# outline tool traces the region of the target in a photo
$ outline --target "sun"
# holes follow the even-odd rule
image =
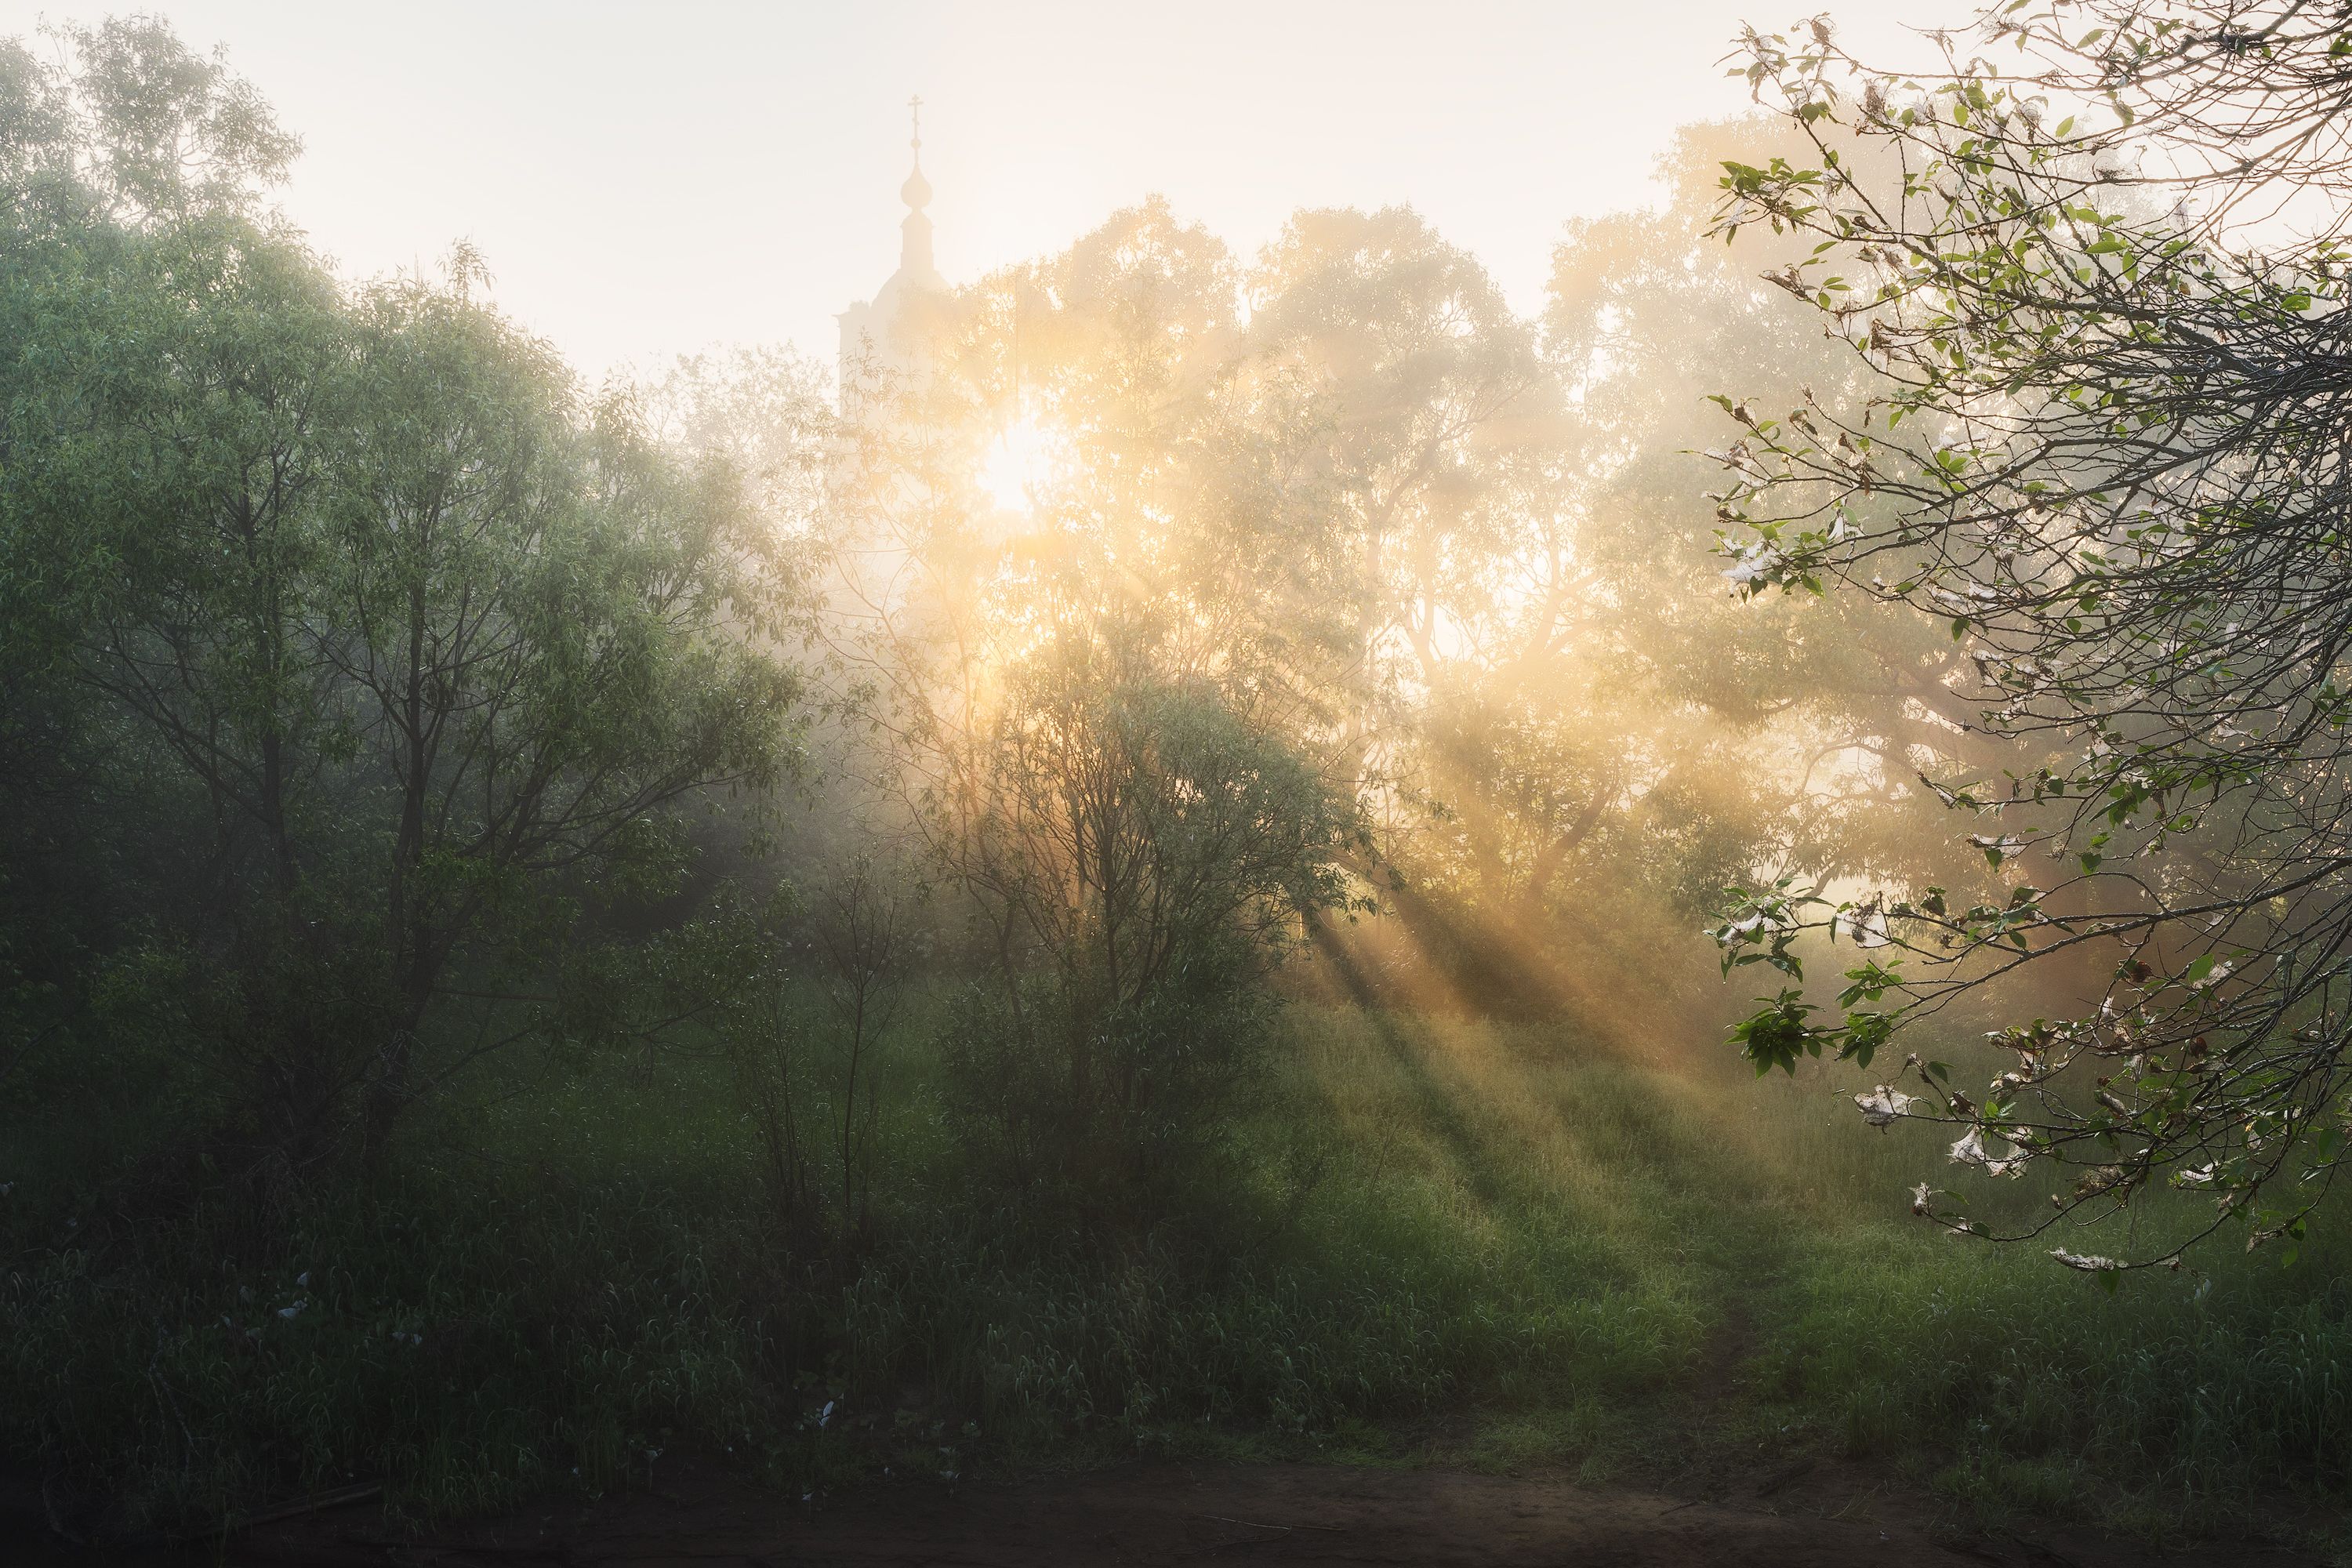
[[[1034,420],[1024,416],[1006,426],[987,447],[979,476],[980,487],[1001,510],[1025,514],[1034,510],[1040,491],[1052,482],[1060,466],[1061,456],[1049,434]]]

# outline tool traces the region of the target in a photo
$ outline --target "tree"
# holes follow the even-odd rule
[[[1317,914],[1349,902],[1340,859],[1361,849],[1354,799],[1325,773],[1318,633],[1277,607],[1317,604],[1290,571],[1264,571],[1273,532],[1296,520],[1275,479],[1295,445],[1248,437],[1230,380],[1238,314],[1234,268],[1220,245],[1155,204],[1117,216],[1065,255],[983,281],[940,310],[935,371],[903,391],[895,422],[869,422],[856,460],[845,465],[833,602],[823,620],[846,709],[866,723],[873,778],[979,930],[992,973],[950,1040],[967,1108],[1020,1175],[1086,1173],[1120,1184],[1168,1176],[1170,1151],[1216,1138],[1224,1107],[1265,1034],[1260,982]],[[1056,455],[1017,511],[999,505],[975,480],[995,433],[1018,420],[1042,431]]]
[[[1425,721],[1428,791],[1450,808],[1426,838],[1424,875],[1453,889],[1488,952],[1504,951],[1598,1016],[1612,1016],[1610,976],[1638,963],[1655,978],[1644,993],[1645,1033],[1671,1008],[1715,1009],[1654,959],[1663,943],[1750,866],[1797,866],[1823,876],[1916,865],[1920,842],[1900,831],[1898,794],[1873,760],[1916,739],[1908,689],[1933,683],[1937,647],[1895,623],[1845,605],[1786,605],[1774,614],[1737,614],[1709,552],[1713,509],[1694,494],[1707,438],[1702,395],[1726,372],[1838,402],[1855,397],[1862,377],[1824,350],[1817,326],[1754,282],[1753,269],[1777,258],[1752,235],[1730,247],[1707,240],[1716,158],[1770,140],[1774,129],[1753,120],[1687,130],[1659,168],[1670,197],[1659,210],[1577,221],[1556,251],[1544,335],[1554,390],[1514,432],[1520,479],[1496,498],[1509,523],[1498,531],[1486,601],[1468,607]]]
[[[1798,974],[1797,931],[1834,921],[1866,949],[1830,1022],[1787,990],[1738,1032],[1759,1070],[1827,1049],[1866,1064],[1893,1037],[2003,975],[2060,962],[2096,972],[2098,994],[2071,1016],[2014,1024],[1998,1040],[2016,1058],[1979,1100],[1929,1063],[1917,1097],[1885,1086],[1862,1100],[1872,1121],[1931,1112],[1963,1127],[1953,1159],[2009,1175],[2043,1161],[2082,1167],[2052,1214],[2116,1206],[2158,1181],[2212,1195],[2211,1226],[2244,1223],[2252,1243],[2295,1234],[2345,1153],[2351,841],[2347,839],[2345,653],[2352,634],[2340,535],[2347,492],[2344,304],[2351,37],[2339,8],[2286,0],[2102,0],[1990,12],[1930,77],[1901,79],[1853,61],[1826,25],[1748,39],[1750,78],[1810,138],[1811,158],[1727,165],[1725,227],[1766,224],[1819,243],[1770,280],[1812,302],[1888,384],[1859,418],[1728,405],[1745,430],[1727,454],[1727,548],[1750,591],[1839,584],[1932,614],[1971,662],[1969,728],[2027,749],[2021,766],[1935,782],[1995,877],[1980,894],[1892,889],[1838,903],[1793,882],[1753,897],[1716,931],[1729,966],[1759,961]],[[2057,1256],[2103,1275],[2177,1258],[2168,1242],[2153,1257]],[[1972,1223],[1923,1184],[1915,1205],[1960,1228]],[[1888,184],[1856,176],[1859,155],[1899,163]]]
[[[1962,733],[1916,709],[1958,658],[1937,637],[1872,608],[1795,606],[1772,618],[1737,613],[1709,552],[1712,510],[1693,497],[1701,364],[1763,366],[1840,398],[1866,376],[1834,361],[1797,310],[1759,310],[1759,286],[1705,236],[1715,194],[1701,149],[1755,130],[1719,128],[1678,155],[1668,212],[1587,225],[1562,252],[1546,329],[1514,316],[1480,267],[1408,210],[1304,212],[1248,267],[1158,201],[1117,216],[1066,252],[982,281],[944,311],[934,374],[908,392],[903,420],[862,433],[832,626],[845,686],[876,694],[877,780],[945,808],[915,820],[978,822],[987,708],[1016,689],[1003,676],[1080,626],[1153,640],[1152,670],[1223,692],[1366,815],[1371,837],[1337,851],[1359,897],[1376,890],[1399,917],[1365,929],[1318,921],[1317,938],[1349,983],[1493,1006],[1574,1007],[1611,1019],[1603,975],[1684,931],[1728,879],[1761,863],[1834,873],[1916,869],[1930,839],[1883,828],[1882,799],[1904,786],[1850,761]],[[1046,454],[1020,508],[997,508],[973,479],[1007,426]],[[1647,994],[1702,1007],[1703,960]],[[1805,775],[1807,756],[1845,763],[1835,801]]]
[[[1712,552],[1714,506],[1698,496],[1711,429],[1703,395],[1727,375],[1843,406],[1866,395],[1871,372],[1826,342],[1811,312],[1755,279],[1790,243],[1750,231],[1727,247],[1709,237],[1720,157],[1791,138],[1771,122],[1752,119],[1686,130],[1659,167],[1669,198],[1659,209],[1574,222],[1556,253],[1538,361],[1533,327],[1499,311],[1432,310],[1425,331],[1455,386],[1479,384],[1458,367],[1507,369],[1485,384],[1513,387],[1423,462],[1449,521],[1440,536],[1392,555],[1386,592],[1419,605],[1423,632],[1393,638],[1383,742],[1399,797],[1424,809],[1391,813],[1382,847],[1411,885],[1394,899],[1412,942],[1383,955],[1392,975],[1434,967],[1449,991],[1484,1005],[1568,1008],[1601,1030],[1648,1046],[1715,1023],[1721,1010],[1704,963],[1660,963],[1725,884],[1762,866],[1822,877],[1939,874],[1956,859],[1907,810],[1906,761],[1946,760],[1972,741],[1930,710],[1958,657],[1938,633],[1869,603],[1786,601],[1768,612],[1731,603]],[[1358,263],[1370,301],[1332,315],[1331,341],[1368,340],[1332,358],[1378,363],[1378,345],[1419,342],[1400,318],[1432,291]],[[1339,407],[1384,406],[1378,378],[1338,378],[1328,396]],[[1622,1005],[1622,973],[1644,973],[1639,1010]],[[1413,395],[1462,404],[1433,376]],[[1389,236],[1382,256],[1412,258],[1414,249]]]
[[[460,250],[443,281],[402,278],[349,291],[258,201],[289,151],[242,85],[182,49],[158,23],[79,32],[67,67],[12,69],[10,119],[52,138],[16,155],[1,244],[0,580],[8,594],[10,668],[40,679],[73,770],[100,756],[143,779],[110,827],[167,847],[107,893],[133,907],[74,983],[138,1010],[125,1034],[181,1041],[226,1085],[230,1118],[255,1147],[299,1167],[382,1143],[404,1105],[471,1058],[551,1024],[544,986],[590,905],[676,880],[681,807],[716,787],[765,788],[788,762],[796,675],[771,651],[794,587],[787,548],[752,516],[732,466],[688,463],[651,438],[626,401],[585,402],[555,356],[479,299],[479,263]],[[452,1012],[470,1015],[470,1043],[451,1039]],[[10,778],[28,805],[47,781]]]
[[[1318,916],[1353,904],[1339,861],[1362,847],[1360,816],[1249,699],[1201,677],[1171,676],[1150,626],[1109,617],[1057,625],[1050,644],[1003,674],[1008,691],[986,710],[979,756],[960,770],[975,792],[958,815],[963,830],[940,847],[946,870],[982,912],[996,941],[1001,983],[984,1008],[950,1033],[950,1055],[965,1104],[994,1132],[998,1155],[1016,1176],[1076,1178],[1075,1187],[1154,1190],[1187,1173],[1187,1159],[1223,1140],[1268,1037],[1265,980]]]
[[[324,657],[357,707],[354,728],[390,839],[380,886],[395,1012],[371,1090],[381,1120],[410,1091],[414,1042],[453,960],[469,942],[525,933],[547,913],[533,906],[586,876],[668,883],[681,857],[668,809],[717,784],[765,788],[777,781],[796,680],[757,640],[778,633],[791,584],[789,559],[749,510],[735,473],[688,470],[644,436],[630,407],[607,404],[581,413],[552,356],[471,299],[463,271],[447,289],[401,281],[372,292],[356,363],[362,403],[337,488],[338,523]]]

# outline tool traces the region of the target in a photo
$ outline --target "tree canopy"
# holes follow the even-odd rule
[[[189,1094],[221,1097],[251,1148],[300,1165],[381,1141],[404,1105],[499,1041],[543,1031],[555,1010],[534,999],[592,905],[678,875],[678,809],[714,786],[769,787],[789,762],[796,675],[771,651],[792,586],[789,561],[730,467],[690,464],[652,438],[628,399],[585,397],[555,355],[479,298],[479,263],[461,249],[443,275],[343,286],[262,203],[293,148],[244,86],[146,20],[67,32],[67,62],[47,67],[9,45],[0,319],[0,557],[9,784],[20,801],[74,801],[60,817],[16,813],[11,875],[61,886],[107,862],[74,933],[44,932],[38,906],[16,903],[4,953],[39,1030],[120,1031],[178,1062]]]
[[[1967,660],[1965,730],[2019,748],[2003,769],[1947,769],[1930,782],[1992,874],[1979,892],[1895,887],[1834,900],[1791,879],[1753,897],[1717,931],[1730,965],[1760,961],[1799,973],[1798,928],[1832,921],[1864,950],[1829,1022],[1790,989],[1740,1032],[1759,1068],[1826,1049],[1862,1061],[1962,994],[2020,968],[2072,963],[2093,977],[2076,1011],[2002,1029],[2016,1063],[1978,1097],[1927,1062],[1919,1096],[1881,1088],[1864,1115],[1940,1114],[1963,1129],[1953,1159],[2011,1176],[2046,1162],[2076,1167],[2052,1208],[2119,1205],[2157,1181],[2211,1194],[2215,1225],[2244,1224],[2252,1242],[2295,1234],[2343,1156],[2347,1100],[2346,667],[2344,344],[2347,30],[2339,8],[2284,0],[2095,2],[1990,11],[1926,77],[1874,72],[1846,54],[1827,24],[1748,40],[1748,77],[1811,142],[1808,158],[1727,164],[1723,229],[1766,225],[1812,245],[1770,281],[1813,303],[1883,386],[1861,412],[1724,400],[1742,431],[1725,456],[1726,548],[1747,591],[1840,584],[1932,614]],[[1959,1198],[1921,1187],[1916,1207],[1968,1227]],[[2095,1272],[2175,1259],[2149,1258],[2058,1255]]]

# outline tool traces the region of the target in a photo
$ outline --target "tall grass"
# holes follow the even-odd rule
[[[369,1194],[301,1201],[259,1240],[203,1209],[126,1219],[90,1149],[21,1127],[2,1145],[0,1440],[119,1524],[200,1521],[276,1493],[375,1476],[424,1512],[489,1508],[537,1489],[620,1487],[685,1445],[809,1492],[888,1467],[903,1476],[1149,1452],[1284,1452],[1500,1463],[1556,1462],[1644,1476],[1830,1450],[1883,1458],[1977,1508],[2079,1508],[2210,1521],[2248,1512],[2272,1489],[2340,1500],[2352,1492],[2352,1294],[2341,1284],[2342,1226],[2315,1237],[2294,1269],[2217,1248],[2180,1275],[2133,1276],[2112,1296],[2040,1255],[1954,1239],[1907,1217],[1909,1181],[1948,1181],[1928,1128],[1865,1132],[1827,1074],[1756,1082],[1709,1057],[1679,1071],[1613,1058],[1572,1030],[1302,1006],[1234,1152],[1174,1218],[1116,1226],[973,1183],[936,1089],[930,1020],[914,1019],[882,1063],[876,1221],[856,1239],[788,1243],[759,1181],[755,1138],[717,1064],[677,1060],[533,1071],[449,1109]],[[1976,1177],[1979,1204],[2022,1217],[2042,1194]],[[2188,1217],[2158,1202],[2125,1221],[2158,1229]]]

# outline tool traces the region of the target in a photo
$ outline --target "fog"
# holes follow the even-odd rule
[[[1759,33],[1735,6],[1414,5],[284,9],[194,1],[152,16],[75,6],[0,45],[0,1514],[59,1550],[514,1553],[635,1538],[690,1557],[1077,1562],[1122,1539],[1182,1556],[1331,1532],[1339,1562],[1441,1542],[1479,1562],[1558,1561],[1630,1542],[1751,1562],[1874,1561],[1983,1542],[2235,1529],[2319,1542],[2349,1498],[2344,1226],[2323,1205],[2351,1110],[2352,742],[2339,318],[2352,196],[2341,39],[2283,0],[2261,37],[2118,0],[2002,10],[1955,39],[1898,0]],[[2293,195],[2310,235],[2210,220],[2206,190]]]
[[[1653,201],[1652,163],[1681,124],[1739,112],[1748,95],[1721,67],[1747,15],[1731,0],[1686,0],[1664,18],[1629,7],[1479,2],[1430,19],[1415,6],[1195,5],[1160,13],[1093,5],[611,4],[308,7],[265,0],[193,0],[165,12],[188,41],[222,49],[304,141],[282,204],[322,249],[362,276],[428,259],[462,238],[489,258],[502,305],[593,375],[719,344],[788,342],[826,353],[835,311],[869,294],[893,266],[909,96],[926,99],[942,270],[958,281],[1069,243],[1111,211],[1160,192],[1246,253],[1274,237],[1295,206],[1414,205],[1492,269],[1518,310],[1536,312],[1561,223]],[[1844,19],[1863,40],[1909,54],[1919,16],[1872,0]],[[0,5],[0,34],[109,15],[101,3]]]

